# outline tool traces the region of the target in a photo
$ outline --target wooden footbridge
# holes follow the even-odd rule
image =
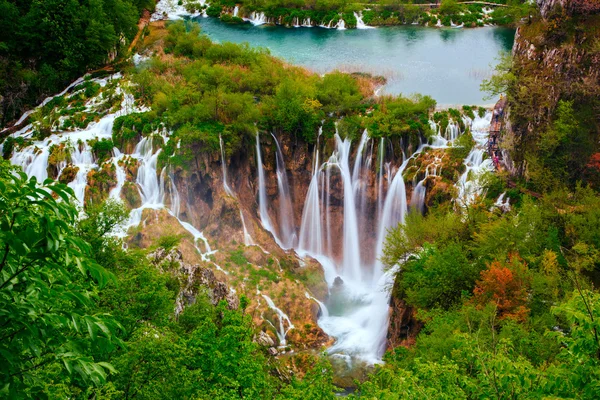
[[[493,110],[489,133],[488,148],[488,153],[493,162],[496,169],[499,169],[499,163],[502,158],[502,154],[499,147],[499,140],[500,134],[503,128],[504,120],[504,114],[507,101],[506,97],[501,96],[500,100],[495,105]]]

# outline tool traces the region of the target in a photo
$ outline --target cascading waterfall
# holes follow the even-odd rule
[[[438,172],[437,169],[441,162],[442,161],[436,158],[432,164],[426,166],[425,170],[425,174],[422,180],[417,183],[414,187],[411,199],[411,207],[417,212],[423,214],[425,210],[425,200],[427,189],[426,185],[427,181],[430,176],[436,176]]]
[[[312,176],[307,195],[305,200],[301,224],[298,247],[299,252],[314,255],[319,255],[323,254],[323,250],[321,218],[321,210],[319,196],[319,175],[320,171],[319,156],[319,139],[322,132],[322,128],[320,128],[315,151]]]
[[[310,300],[314,301],[318,304],[320,308],[321,316],[328,317],[329,315],[328,309],[324,303],[318,300],[318,299],[311,295],[307,292],[305,292],[305,297]]]
[[[67,184],[72,188],[79,203],[83,205],[85,193],[85,189],[87,185],[87,176],[90,170],[96,166],[93,160],[93,156],[90,148],[87,142],[76,147],[71,156],[72,160],[72,164],[78,168],[78,171],[73,181]]]
[[[295,328],[290,319],[283,311],[276,306],[270,297],[264,294],[261,294],[266,301],[268,306],[272,310],[277,314],[278,318],[278,325],[277,329],[272,323],[271,325],[275,328],[279,341],[280,347],[284,347],[287,345],[286,338],[287,333],[291,330]],[[284,327],[287,322],[287,329]],[[271,322],[267,320],[269,323]]]
[[[409,161],[426,147],[444,148],[460,134],[459,126],[453,121],[441,136],[439,130],[429,144],[422,144],[414,153],[411,146],[406,146],[408,158],[403,153],[401,166],[395,165],[386,154],[387,149],[394,149],[383,138],[378,144],[369,139],[368,132],[364,130],[353,158],[350,141],[335,134],[335,149],[329,158],[320,153],[321,130],[314,150],[311,179],[303,208],[300,230],[296,238],[292,202],[283,153],[275,135],[279,207],[278,216],[279,228],[276,235],[268,213],[267,187],[258,132],[256,146],[259,212],[263,227],[272,232],[281,247],[296,249],[299,254],[313,256],[322,264],[330,291],[329,297],[325,304],[306,293],[307,298],[315,301],[321,309],[319,324],[328,335],[336,338],[336,344],[328,351],[371,362],[378,362],[384,350],[387,327],[389,290],[395,271],[384,271],[379,259],[388,230],[404,220],[408,207],[403,173]],[[127,177],[123,163],[132,158],[139,163],[136,181],[143,204],[132,212],[131,225],[141,224],[143,209],[165,209],[192,235],[198,251],[206,262],[213,251],[203,234],[191,224],[180,219],[180,201],[172,171],[167,167],[157,172],[157,160],[162,151],[153,144],[157,132],[140,140],[132,154],[121,154],[116,148],[109,162],[115,166],[117,184],[108,195],[118,200]],[[99,167],[88,144],[91,139],[111,138],[115,113],[105,116],[85,130],[55,135],[14,152],[11,162],[22,166],[28,174],[42,180],[48,176],[49,147],[67,140],[73,143],[70,163],[79,169],[74,181],[70,183],[79,201],[83,203],[89,170]],[[465,160],[467,170],[456,183],[462,198],[472,199],[482,191],[477,178],[479,172],[491,169],[491,161],[484,159],[488,127],[491,116],[490,112],[484,117],[469,121],[476,145]],[[286,336],[293,325],[288,316],[279,309],[267,295],[261,295],[280,320],[274,325],[281,346],[286,345]],[[424,203],[426,178],[440,173],[436,163],[426,167],[425,178],[415,185],[411,203],[421,211]],[[227,167],[222,139],[220,140],[224,191],[233,194],[227,182]],[[378,196],[370,217],[364,208],[369,201],[370,185]],[[368,250],[366,225],[375,226],[374,251]],[[240,209],[245,245],[255,244],[247,231],[243,214]],[[120,113],[134,112],[130,96],[126,96]],[[377,176],[370,182],[371,162],[377,165]],[[502,195],[498,200],[497,207],[511,207]],[[334,218],[340,209],[341,224]],[[16,134],[31,135],[30,131],[25,130]],[[60,171],[65,167],[64,162],[56,167]]]
[[[119,200],[121,195],[122,188],[125,182],[126,178],[126,174],[123,168],[119,163],[123,160],[124,156],[117,148],[113,148],[113,164],[115,167],[117,181],[117,185],[109,193],[109,198]]]
[[[221,157],[222,172],[223,178],[223,183],[224,189],[227,194],[231,196],[234,196],[233,192],[229,186],[227,182],[227,164],[225,156],[224,149],[223,141],[221,135],[219,135],[219,138]]]
[[[354,13],[354,17],[355,17],[357,22],[356,25],[356,29],[374,29],[374,27],[366,25],[363,20],[362,12],[356,13],[355,11]]]
[[[246,21],[250,22],[252,25],[257,26],[262,25],[267,23],[267,18],[263,11],[259,13],[253,11],[250,15],[250,18],[242,18]]]
[[[362,274],[360,263],[360,244],[358,232],[359,232],[353,190],[352,178],[349,166],[349,160],[351,147],[351,143],[349,139],[342,140],[336,132],[335,136],[337,147],[337,151],[339,159],[337,165],[340,170],[342,176],[344,191],[343,244],[343,271],[345,276],[357,281],[361,280]]]
[[[286,169],[282,151],[276,137],[272,134],[276,144],[276,150],[277,178],[279,194],[279,219],[280,231],[279,238],[283,246],[281,247],[288,249],[294,247],[297,238],[294,223],[294,217]]]
[[[482,194],[482,188],[478,179],[482,173],[494,171],[493,163],[491,159],[485,158],[486,152],[486,147],[489,136],[489,130],[492,114],[491,112],[487,112],[484,117],[476,116],[471,125],[471,131],[475,145],[467,157],[464,162],[466,168],[464,173],[460,177],[456,185],[458,189],[459,193],[456,200],[460,207],[465,207],[472,203],[477,197]]]
[[[255,243],[252,238],[247,229],[245,222],[245,219],[242,211],[240,208],[240,218],[242,222],[243,229],[244,241],[245,246],[251,246],[255,245]]]
[[[258,177],[259,193],[259,211],[261,223],[264,229],[272,233],[274,232],[272,224],[268,213],[268,209],[265,179],[261,153],[259,133],[257,131],[256,138],[256,149]]]

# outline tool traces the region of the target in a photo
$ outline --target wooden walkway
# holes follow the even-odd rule
[[[499,140],[501,132],[503,128],[504,120],[504,113],[507,101],[506,97],[501,97],[494,107],[492,115],[492,120],[490,125],[488,147],[488,153],[493,162],[496,169],[500,169],[500,162],[502,159],[502,153],[499,146]]]

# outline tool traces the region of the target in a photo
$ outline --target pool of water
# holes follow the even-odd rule
[[[350,72],[361,71],[385,76],[388,82],[381,93],[410,95],[416,93],[432,96],[441,105],[464,104],[490,104],[494,100],[484,100],[485,94],[480,91],[480,84],[483,79],[489,77],[500,51],[510,51],[514,40],[515,29],[495,27],[468,29],[442,28],[430,28],[415,26],[381,27],[376,29],[359,29],[340,30],[317,28],[287,28],[275,26],[229,25],[212,18],[196,18],[203,32],[215,41],[240,43],[247,42],[251,45],[268,48],[272,54],[294,64],[301,65],[319,73],[323,73],[337,69]]]

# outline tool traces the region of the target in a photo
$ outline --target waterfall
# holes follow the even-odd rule
[[[351,143],[349,139],[342,140],[336,132],[335,136],[337,147],[337,151],[339,159],[337,165],[340,170],[342,176],[344,191],[344,196],[343,200],[344,208],[343,225],[343,266],[344,276],[348,277],[355,281],[360,281],[361,277],[360,258],[360,246],[356,211],[353,193],[352,179],[349,166],[350,148]]]
[[[445,134],[445,138],[449,141],[453,141],[458,137],[460,133],[460,129],[458,124],[453,121],[450,121],[447,126]]]
[[[385,199],[381,216],[379,220],[379,226],[376,244],[376,254],[377,258],[381,257],[386,237],[389,229],[393,228],[399,223],[403,222],[406,214],[408,210],[405,183],[403,177],[403,173],[408,160],[403,163],[403,165],[398,170],[390,184]],[[378,280],[382,273],[382,264],[376,259],[376,267],[374,271],[374,279]]]
[[[368,154],[367,147],[369,140],[368,132],[365,128],[361,137],[357,151],[352,174],[352,186],[356,212],[357,214],[357,224],[364,226],[366,226],[366,212],[367,198],[368,178],[371,164],[372,154],[372,145]],[[365,229],[358,229],[360,242],[367,238],[366,235],[370,232]],[[361,262],[365,261],[366,255],[362,253]]]
[[[229,186],[227,182],[227,164],[224,151],[223,141],[221,135],[219,135],[219,138],[221,157],[222,172],[223,178],[223,185],[225,192],[229,195],[233,197],[234,196],[233,192]]]
[[[271,221],[268,214],[268,209],[266,189],[266,185],[260,147],[260,139],[258,131],[256,137],[256,145],[257,163],[258,175],[259,197],[259,211],[261,223],[264,229],[265,229],[273,234],[273,229]]]
[[[252,25],[257,26],[262,25],[267,23],[267,19],[264,13],[265,12],[262,12],[258,13],[253,11],[250,15],[250,18],[242,18],[246,21],[251,23]]]
[[[296,240],[296,234],[294,224],[294,219],[293,210],[289,187],[283,154],[276,137],[272,134],[276,144],[276,150],[277,178],[279,194],[279,217],[280,233],[279,238],[283,245],[282,247],[286,249],[294,247]]]
[[[319,197],[319,173],[320,169],[319,158],[319,139],[315,147],[315,160],[313,164],[313,171],[307,195],[305,199],[299,238],[298,248],[301,252],[313,255],[319,255],[323,254],[322,239],[321,212]],[[319,138],[323,129],[319,129]]]
[[[48,166],[49,150],[49,145],[45,145],[39,149],[37,146],[30,146],[18,152],[16,151],[12,155],[10,162],[15,165],[21,166],[26,174],[30,177],[36,176],[38,182],[42,182],[49,177],[47,171]]]
[[[340,30],[344,30],[346,29],[345,24],[345,20],[344,22],[343,18],[340,18],[338,22],[335,27],[336,29]]]
[[[459,193],[456,200],[460,207],[465,207],[472,203],[478,196],[482,194],[482,188],[479,182],[479,178],[482,173],[489,172],[494,170],[493,163],[489,158],[485,158],[486,152],[486,147],[489,136],[489,127],[491,120],[492,113],[488,111],[483,118],[476,116],[471,125],[471,131],[475,145],[467,157],[464,161],[465,171],[460,177],[456,185]]]
[[[152,136],[148,137],[144,137],[137,145],[134,153],[140,161],[136,182],[139,185],[142,199],[142,204],[153,209],[156,206],[162,206],[162,191],[159,182],[156,168],[158,156],[162,149],[159,149],[155,154],[153,151],[153,143]]]
[[[243,213],[241,209],[240,210],[240,216],[242,223],[243,228],[244,242],[245,246],[251,246],[255,245],[255,243],[250,235],[247,230]]]
[[[504,212],[506,212],[510,211],[511,207],[510,202],[510,198],[508,197],[505,198],[507,192],[503,192],[498,198],[494,204],[493,208],[491,209],[497,208]]]
[[[79,204],[83,204],[84,201],[85,191],[87,184],[87,177],[90,170],[97,166],[94,162],[90,146],[86,142],[76,147],[72,152],[71,159],[73,165],[79,169],[74,180],[67,185],[72,188],[74,192]]]
[[[362,11],[358,13],[354,12],[354,17],[355,17],[357,22],[356,25],[356,29],[374,29],[374,27],[366,25],[363,21]]]
[[[264,294],[261,295],[266,301],[270,309],[276,313],[278,317],[278,328],[276,328],[271,324],[276,330],[276,333],[278,337],[280,347],[286,346],[286,335],[290,330],[295,328],[288,316],[280,309],[276,306],[270,297]],[[288,327],[286,330],[285,323],[287,323]]]
[[[307,292],[305,292],[305,295],[307,299],[315,301],[319,306],[320,307],[321,315],[321,316],[328,317],[329,317],[329,313],[327,308],[324,303],[323,303],[311,295]]]
[[[113,150],[113,159],[112,161],[115,168],[117,181],[117,185],[111,190],[109,194],[109,198],[117,200],[120,200],[121,191],[126,179],[126,174],[124,168],[118,163],[123,160],[124,156],[116,147]]]
[[[240,8],[236,5],[234,8],[233,13],[233,17],[238,17],[239,9]]]

